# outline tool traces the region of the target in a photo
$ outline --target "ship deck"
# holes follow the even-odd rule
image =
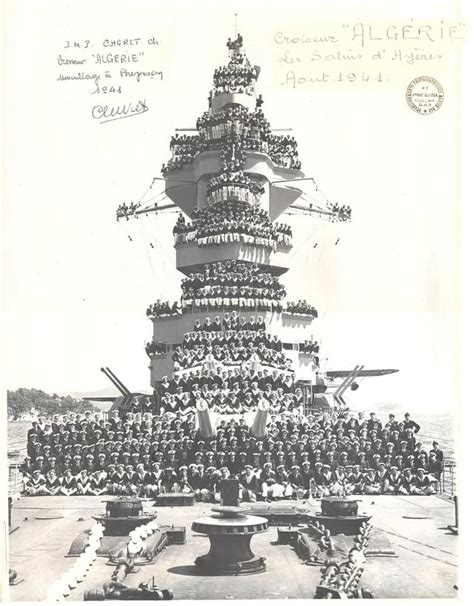
[[[454,506],[451,501],[437,496],[362,496],[358,509],[372,515],[373,530],[368,546],[394,549],[394,557],[368,557],[360,586],[372,591],[375,598],[457,597],[457,538],[446,527],[454,523]],[[154,562],[129,575],[125,582],[133,587],[153,577],[159,587],[173,590],[175,599],[227,599],[312,598],[320,578],[320,567],[304,565],[290,546],[277,544],[277,526],[252,538],[252,549],[256,554],[267,558],[265,573],[248,576],[205,576],[196,572],[193,564],[196,557],[208,552],[209,538],[192,532],[192,520],[210,512],[211,504],[196,504],[192,506],[156,508],[157,520],[165,525],[186,526],[186,545],[169,545]],[[74,564],[74,559],[66,556],[72,542],[80,532],[91,527],[93,515],[105,512],[104,497],[22,497],[13,504],[10,536],[10,568],[15,569],[21,582],[10,588],[10,601],[44,600],[49,587]],[[104,558],[97,558],[84,582],[71,592],[67,600],[82,600],[84,591],[102,587],[113,571]]]

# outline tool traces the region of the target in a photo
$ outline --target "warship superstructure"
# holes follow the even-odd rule
[[[150,383],[154,393],[133,395],[107,367],[104,371],[121,393],[108,413],[114,422],[136,412],[158,415],[176,412],[195,419],[194,438],[209,446],[216,437],[217,423],[230,417],[245,417],[253,443],[266,437],[270,414],[333,414],[348,408],[345,396],[358,387],[357,379],[397,372],[393,369],[365,369],[360,363],[347,370],[322,369],[316,305],[289,297],[280,279],[291,268],[292,228],[281,219],[286,211],[303,212],[322,220],[350,221],[351,208],[330,202],[323,206],[300,199],[299,183],[305,181],[294,136],[273,131],[262,109],[263,100],[256,87],[260,69],[247,59],[241,35],[227,41],[228,63],[215,71],[207,109],[197,120],[193,134],[175,134],[171,140],[172,158],[161,168],[167,203],[120,205],[116,219],[127,220],[175,207],[181,211],[174,231],[177,269],[183,274],[180,302],[157,301],[146,311],[153,324],[153,336],[146,349],[150,359]],[[16,571],[10,587],[11,600],[173,599],[369,597],[452,597],[456,595],[457,569],[455,534],[449,530],[455,515],[453,500],[441,494],[412,498],[392,495],[358,495],[362,513],[357,517],[357,504],[342,493],[336,501],[311,493],[303,500],[296,490],[293,499],[276,504],[251,502],[250,516],[225,521],[210,517],[198,518],[191,496],[165,493],[147,502],[147,514],[134,500],[107,504],[107,510],[120,509],[119,515],[104,514],[103,496],[25,496],[13,504],[10,523],[10,568]],[[208,535],[217,534],[223,533],[255,535],[257,577],[213,576],[212,567],[201,566]],[[236,404],[231,388],[233,376],[245,381],[250,397]],[[337,528],[342,519],[351,526],[351,532],[333,537],[328,527]],[[134,509],[125,530],[117,527],[125,508]],[[148,546],[138,567],[129,562],[145,542]],[[212,503],[199,502],[199,515],[211,516]],[[182,430],[168,431],[175,444]],[[82,557],[82,565],[74,565],[70,557]],[[110,545],[115,572],[111,579]],[[114,531],[104,533],[104,520]],[[185,384],[190,396],[180,396]],[[133,587],[123,586],[125,575]],[[253,398],[252,384],[258,387]]]
[[[336,222],[351,221],[351,208],[347,205],[301,197],[303,182],[317,189],[314,179],[303,174],[295,137],[272,129],[262,107],[264,101],[256,86],[261,68],[251,64],[245,53],[242,36],[235,39],[227,41],[229,62],[215,70],[207,110],[196,120],[196,132],[173,135],[170,142],[172,157],[162,167],[166,204],[122,204],[117,210],[117,220],[127,220],[177,207],[181,212],[174,230],[177,269],[183,274],[181,301],[172,305],[159,301],[146,311],[153,322],[153,336],[146,349],[150,357],[151,385],[155,388],[164,376],[179,379],[182,373],[242,369],[280,374],[291,372],[292,383],[300,388],[304,404],[320,410],[347,406],[343,396],[348,391],[359,388],[356,379],[393,373],[395,369],[366,369],[360,364],[349,370],[326,370],[321,363],[317,307],[303,300],[293,301],[279,280],[289,270],[293,247],[291,226],[281,220],[285,213],[303,213],[312,219]],[[206,338],[192,341],[197,321]],[[236,333],[245,328],[255,332],[241,340]]]

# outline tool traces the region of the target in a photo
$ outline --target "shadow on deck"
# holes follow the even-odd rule
[[[451,501],[434,496],[389,496],[367,497],[361,497],[360,510],[373,516],[371,521],[377,536],[395,551],[395,557],[368,557],[360,586],[371,590],[376,598],[456,597],[457,571],[457,538],[446,527],[454,522],[454,507]],[[192,520],[210,512],[210,504],[197,504],[189,507],[156,507],[159,523],[186,527],[186,544],[168,546],[153,564],[142,567],[128,577],[127,582],[134,586],[154,576],[158,586],[173,590],[175,599],[225,599],[312,598],[320,577],[320,568],[304,565],[289,545],[277,545],[277,527],[270,527],[268,531],[252,538],[252,547],[255,553],[267,558],[267,570],[262,574],[240,577],[206,577],[196,572],[193,565],[195,558],[208,551],[208,538],[191,531]],[[10,536],[10,565],[24,581],[10,588],[10,601],[43,600],[50,585],[72,566],[74,559],[65,557],[74,538],[93,524],[92,515],[105,511],[104,497],[24,497],[14,502],[12,513],[12,532]],[[82,600],[84,591],[102,586],[113,570],[104,559],[98,558],[85,580],[70,595],[69,600]],[[152,502],[144,508],[152,508]]]

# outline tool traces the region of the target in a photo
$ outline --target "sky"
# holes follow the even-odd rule
[[[7,344],[3,366],[7,388],[36,387],[50,392],[97,391],[109,386],[99,367],[109,365],[130,389],[146,390],[149,380],[144,344],[151,339],[152,327],[144,312],[154,300],[178,298],[180,278],[175,268],[171,230],[177,216],[173,213],[118,224],[114,214],[119,203],[137,200],[147,190],[169,155],[169,140],[176,127],[190,127],[206,108],[214,68],[227,62],[225,40],[233,34],[235,3],[224,1],[206,13],[205,4],[186,5],[188,20],[182,20],[182,6],[142,2],[66,3],[42,11],[32,2],[18,2],[10,14],[12,26],[6,44],[15,61],[7,64],[6,77],[10,94],[5,101],[7,158],[4,208],[2,320]],[[459,309],[459,137],[456,69],[442,75],[446,96],[441,110],[425,118],[408,109],[404,88],[284,91],[272,79],[272,36],[290,16],[299,18],[305,31],[323,17],[328,21],[352,17],[363,4],[375,19],[384,16],[378,3],[337,3],[315,2],[295,12],[300,3],[269,12],[239,1],[239,25],[250,60],[263,68],[257,85],[265,100],[263,108],[272,126],[294,130],[305,175],[314,177],[325,197],[352,206],[353,220],[350,224],[331,224],[306,217],[285,217],[295,231],[291,270],[282,279],[292,299],[307,298],[321,312],[313,336],[321,341],[321,356],[328,369],[347,369],[363,363],[366,368],[398,368],[397,375],[364,380],[353,398],[356,406],[395,403],[414,411],[452,412],[458,403]],[[163,42],[155,64],[163,68],[166,77],[132,88],[132,95],[146,95],[150,111],[140,117],[99,125],[90,118],[91,97],[78,83],[58,84],[56,59],[66,39],[150,36],[157,34]],[[391,4],[392,16],[401,18],[408,14],[408,3]],[[430,4],[432,17],[446,15],[446,1]],[[148,195],[159,192],[159,182]]]

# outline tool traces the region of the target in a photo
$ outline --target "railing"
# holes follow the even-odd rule
[[[19,468],[20,467],[19,463],[9,463],[9,476],[8,491],[8,495],[12,497],[16,497],[20,495],[23,490],[22,474]]]
[[[437,493],[444,496],[452,498],[456,493],[456,464],[454,460],[450,459],[446,459],[444,462],[444,467],[439,481],[437,484]]]

